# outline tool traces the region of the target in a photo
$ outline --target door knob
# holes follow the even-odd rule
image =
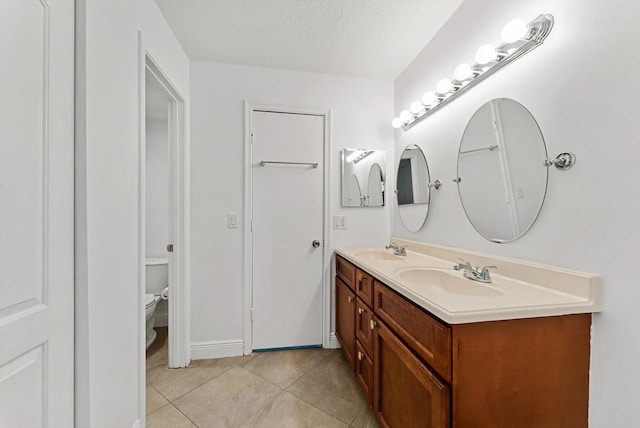
[[[312,245],[314,248],[318,248],[320,246],[320,242],[318,240],[314,240],[312,243]]]

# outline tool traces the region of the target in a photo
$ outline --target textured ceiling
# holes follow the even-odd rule
[[[194,60],[205,60],[226,63],[343,75],[389,79],[395,79],[424,47],[462,2],[462,0],[155,0],[188,56]]]

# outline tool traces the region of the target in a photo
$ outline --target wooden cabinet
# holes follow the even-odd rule
[[[365,272],[358,268],[356,271],[356,284],[355,282],[357,296],[368,306],[371,307],[373,306],[373,278]]]
[[[336,274],[343,282],[346,285],[352,290],[355,290],[354,286],[355,282],[356,274],[356,267],[352,264],[341,257],[336,255]]]
[[[374,313],[382,320],[415,352],[441,376],[447,381],[451,380],[451,328],[439,321],[394,291],[375,280],[374,291]]]
[[[356,369],[355,371],[357,379],[362,388],[366,398],[370,405],[373,405],[374,377],[374,365],[373,360],[357,339],[356,344]]]
[[[382,323],[378,322],[375,328],[374,379],[374,403],[373,407],[378,421],[382,427],[415,428],[444,428],[449,426],[450,413],[449,409],[450,399],[448,386],[439,380],[437,376],[423,363],[416,356],[397,336]]]
[[[587,427],[591,314],[581,314],[450,325],[440,320],[359,268],[337,255],[336,260],[336,333],[381,427],[393,428],[432,427],[444,428],[491,427],[496,428]]]
[[[373,310],[368,306],[358,297],[356,301],[356,308],[355,321],[356,337],[361,344],[365,352],[369,355],[373,355]]]
[[[355,370],[355,315],[356,299],[355,294],[345,283],[340,277],[336,277],[336,336],[341,345],[345,355],[351,366]]]

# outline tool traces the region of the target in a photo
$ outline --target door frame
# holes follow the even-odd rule
[[[245,355],[251,354],[253,349],[252,311],[253,295],[253,244],[251,226],[253,208],[252,203],[253,198],[252,177],[252,115],[254,111],[266,111],[279,113],[317,115],[324,117],[323,160],[323,221],[322,240],[323,244],[322,263],[322,344],[324,348],[330,347],[331,283],[331,273],[330,228],[330,183],[331,169],[330,165],[331,129],[331,109],[314,107],[296,107],[277,105],[265,102],[244,100],[244,107],[244,199],[243,232],[243,346]]]
[[[185,98],[175,87],[146,47],[144,43],[142,33],[138,32],[139,85],[138,114],[139,127],[138,138],[138,306],[139,313],[138,338],[138,367],[139,419],[144,423],[146,395],[146,330],[144,298],[145,294],[146,222],[146,150],[145,85],[148,71],[162,87],[169,100],[168,124],[170,191],[171,209],[169,216],[169,239],[173,239],[174,253],[168,253],[170,278],[168,320],[169,329],[168,336],[169,368],[187,367],[191,359],[190,350],[190,301],[189,296],[190,288],[188,262],[189,256],[189,179],[190,169],[186,123],[186,111]]]

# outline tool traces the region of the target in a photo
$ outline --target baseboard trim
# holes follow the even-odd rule
[[[141,421],[138,419],[137,419],[132,426],[132,428],[141,428]]]
[[[330,333],[329,342],[329,349],[336,349],[341,347],[341,346],[337,338],[335,333]]]
[[[191,342],[191,360],[219,358],[244,355],[244,344],[242,340],[232,340],[228,341],[193,342]]]

